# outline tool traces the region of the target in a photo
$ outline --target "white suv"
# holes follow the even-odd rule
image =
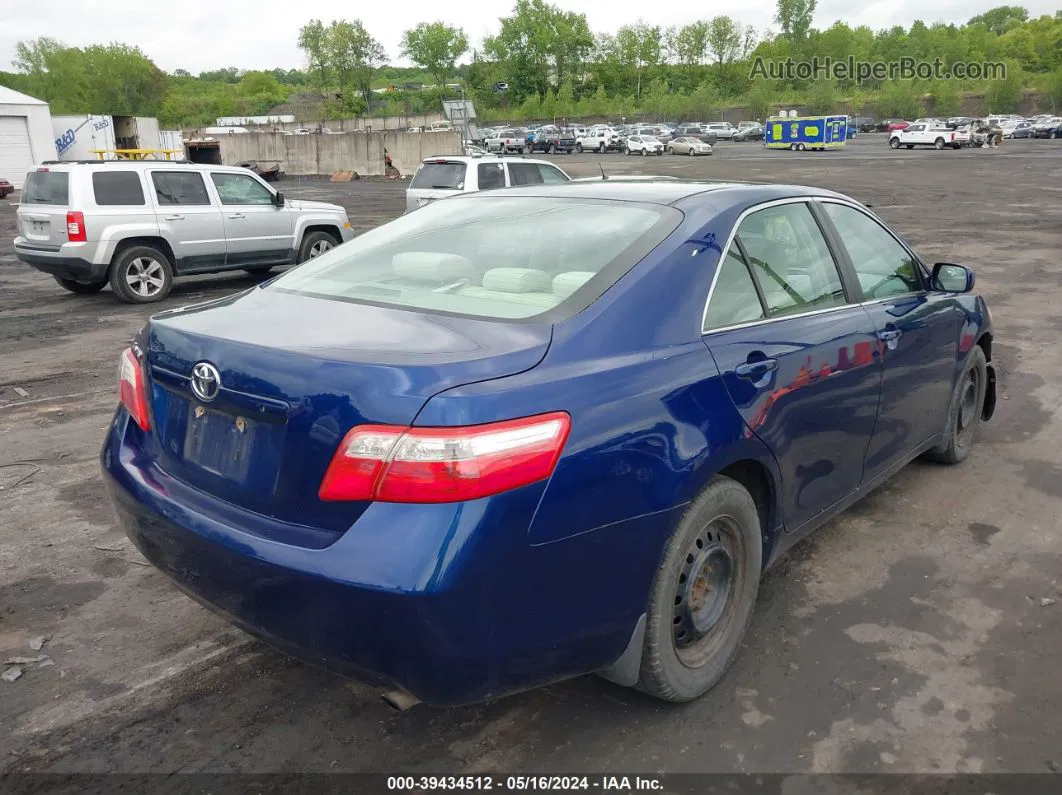
[[[340,205],[287,199],[249,169],[165,161],[76,161],[44,164],[28,174],[21,194],[14,250],[20,261],[54,277],[65,290],[82,295],[98,292],[109,282],[117,297],[129,303],[147,303],[162,300],[170,291],[176,276],[238,270],[257,273],[310,259],[354,237],[347,213]]]
[[[639,154],[643,156],[648,154],[661,155],[663,154],[664,147],[662,142],[654,136],[646,134],[637,134],[629,136],[626,140],[626,155]]]
[[[473,192],[513,186],[567,182],[572,179],[562,170],[548,161],[530,159],[522,157],[502,157],[488,155],[484,156],[439,156],[425,159],[414,175],[406,192],[406,212],[411,211],[433,201],[462,193]]]

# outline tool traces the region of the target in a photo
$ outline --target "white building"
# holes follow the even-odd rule
[[[47,103],[20,93],[0,85],[0,176],[10,180],[17,189],[22,187],[26,174],[42,161],[56,159],[56,150],[53,138],[50,111]]]

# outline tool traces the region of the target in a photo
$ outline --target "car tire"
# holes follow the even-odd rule
[[[632,150],[628,147],[627,149],[626,147],[625,153],[627,156],[631,156],[632,154]]]
[[[644,148],[643,147],[640,151],[640,155],[644,157],[645,156],[647,155],[647,150]]]
[[[600,143],[598,148],[598,152],[602,155],[606,153],[606,146],[604,143]]]
[[[790,146],[790,150],[793,151],[797,151],[797,145],[794,143],[793,142]]]
[[[968,455],[976,438],[976,433],[981,423],[988,382],[988,369],[984,349],[975,344],[966,360],[949,402],[944,441],[927,452],[924,457],[935,462],[952,465],[962,462]]]
[[[583,153],[583,147],[581,143],[577,143],[575,149],[576,153]]]
[[[655,154],[658,156],[662,156],[663,154],[663,149],[659,149],[661,150],[657,150]]]
[[[113,292],[124,302],[138,304],[157,302],[165,298],[172,289],[174,278],[172,265],[164,252],[152,246],[135,245],[121,250],[116,255],[109,272],[109,279]]]
[[[667,151],[669,155],[674,155],[675,153],[673,148],[668,146]]]
[[[798,143],[797,146],[797,150],[800,151],[805,151],[806,149],[806,145],[802,143]]]
[[[298,252],[297,263],[302,263],[308,260],[316,257],[335,247],[338,243],[333,235],[323,231],[311,231],[304,236]]]
[[[895,150],[899,148],[901,144],[898,138],[891,138],[889,142],[889,147]]]
[[[934,143],[934,147],[938,150],[942,150],[945,146],[945,140],[942,138],[937,138]]]
[[[71,279],[55,276],[55,281],[64,289],[72,293],[82,295],[93,294],[97,293],[107,285],[108,281],[107,278],[97,282],[81,282]]]
[[[690,148],[692,149],[688,150],[688,155],[692,157],[693,156],[695,156],[695,152],[694,149]]]
[[[762,564],[762,538],[759,514],[752,496],[739,482],[719,475],[712,479],[683,514],[666,546],[654,578],[647,613],[646,630],[638,688],[658,698],[677,703],[693,700],[711,689],[720,680],[735,658],[752,616],[757,595]],[[692,600],[695,610],[687,608]]]
[[[551,144],[550,143],[548,151],[548,154],[552,155],[556,154],[556,149],[555,145]]]

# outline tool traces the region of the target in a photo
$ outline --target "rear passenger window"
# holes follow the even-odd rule
[[[715,281],[705,318],[704,331],[754,321],[764,318],[764,311],[754,283],[744,259],[736,246],[732,245],[718,265],[719,271]]]
[[[146,203],[139,172],[132,171],[97,171],[92,174],[92,180],[95,202],[97,206],[132,206],[142,205]]]
[[[843,305],[847,302],[838,270],[817,222],[806,204],[801,202],[781,205],[758,211],[748,216],[739,226],[737,239],[747,256],[750,268],[765,298],[768,317],[777,317]]]
[[[509,163],[510,180],[512,185],[517,186],[522,185],[541,184],[543,180],[542,176],[535,164],[523,163]]]
[[[197,172],[152,172],[152,179],[159,205],[166,206],[182,205],[180,206],[207,205],[211,204],[202,175]]]
[[[504,167],[499,163],[481,163],[478,167],[478,184],[480,190],[487,190],[505,187]]]

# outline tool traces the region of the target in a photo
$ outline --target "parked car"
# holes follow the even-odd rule
[[[752,616],[762,573],[796,543],[921,455],[952,465],[967,459],[995,404],[992,320],[968,267],[926,263],[862,204],[834,192],[791,186],[602,180],[461,197],[424,206],[249,292],[152,317],[120,356],[119,405],[106,433],[99,461],[122,527],[145,558],[197,600],[265,641],[323,667],[372,680],[429,703],[470,703],[593,671],[672,703],[693,700],[717,684],[735,658]]]
[[[737,130],[734,126],[727,122],[716,122],[705,125],[704,131],[715,136],[717,139],[730,140]]]
[[[97,293],[109,282],[116,296],[129,303],[150,303],[166,298],[177,276],[238,270],[262,274],[277,266],[307,261],[354,237],[346,211],[338,205],[287,199],[255,173],[243,168],[160,161],[73,161],[46,163],[28,174],[17,213],[19,232],[13,243],[17,259],[53,277],[64,289],[77,294]]]
[[[850,117],[848,121],[848,127],[853,128],[859,132],[866,133],[877,131],[878,123],[873,117],[860,116]]]
[[[666,127],[655,125],[639,126],[635,131],[638,135],[648,135],[653,137],[665,145],[672,137],[672,131]]]
[[[671,140],[667,145],[667,150],[669,154],[675,154],[692,156],[712,154],[712,146],[694,137],[681,136]]]
[[[1032,137],[1033,122],[1026,120],[1020,120],[1010,119],[1002,121],[1000,128],[1002,129],[1004,138],[1025,138]]]
[[[5,198],[15,191],[14,186],[10,181],[4,178],[0,178],[0,199]]]
[[[675,137],[695,138],[707,144],[713,144],[720,139],[714,132],[709,132],[703,124],[681,124],[675,131]]]
[[[1036,138],[1057,138],[1062,137],[1062,117],[1054,116],[1034,124],[1032,128],[1032,135]]]
[[[548,161],[523,158],[506,158],[489,155],[482,156],[440,156],[425,159],[417,169],[406,191],[406,212],[412,211],[438,200],[458,195],[519,185],[548,184],[568,182],[571,178],[564,171]]]
[[[901,119],[885,119],[878,123],[878,131],[891,132],[904,129],[912,123]]]
[[[547,152],[551,154],[559,152],[569,154],[575,150],[576,139],[571,131],[551,125],[547,125],[537,130],[529,137],[524,151],[528,154],[535,152]]]
[[[622,151],[626,145],[622,136],[610,127],[596,127],[589,130],[582,136],[576,139],[576,151],[580,153],[584,151],[595,151],[601,153],[608,151]]]
[[[907,127],[890,133],[889,146],[893,149],[897,149],[903,146],[910,150],[917,146],[932,146],[937,149],[951,148],[956,149],[961,148],[962,140],[956,140],[956,134],[954,130],[950,130],[942,125],[930,125],[922,123],[913,123]]]
[[[662,142],[650,135],[631,135],[626,139],[625,150],[627,155],[639,154],[643,156],[650,154],[657,155],[662,155],[664,150]]]
[[[761,124],[755,123],[755,124],[738,129],[730,139],[735,142],[744,142],[756,140],[763,141],[765,132],[765,128]]]
[[[526,131],[521,128],[504,128],[495,131],[484,140],[484,148],[489,152],[500,154],[522,152],[526,142]]]
[[[949,117],[945,122],[945,126],[951,129],[968,126],[980,120],[975,117],[963,116]]]

